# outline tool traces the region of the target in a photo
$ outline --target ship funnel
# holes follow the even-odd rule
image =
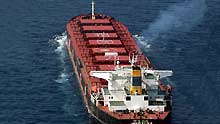
[[[95,11],[95,5],[94,0],[92,0],[92,11],[91,9],[92,13],[92,20],[95,20],[95,13],[94,15]]]
[[[142,93],[142,81],[141,72],[141,68],[137,66],[132,66],[131,75],[131,82],[130,91],[131,95],[141,95]]]

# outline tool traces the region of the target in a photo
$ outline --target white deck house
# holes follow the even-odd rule
[[[164,70],[165,71],[157,70],[148,70],[145,68],[141,68],[141,86],[142,94],[131,94],[130,87],[131,89],[132,79],[132,67],[118,67],[113,71],[92,71],[91,70],[90,75],[95,77],[104,79],[108,81],[108,87],[105,87],[101,89],[101,94],[103,95],[104,101],[104,105],[108,107],[110,111],[125,111],[123,110],[135,111],[144,110],[161,111],[163,112],[166,106],[166,100],[164,99],[164,95],[160,93],[159,82],[158,84],[159,79],[167,77],[172,75],[172,71]]]

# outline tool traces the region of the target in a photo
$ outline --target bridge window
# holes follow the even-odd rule
[[[131,97],[130,96],[126,96],[126,101],[131,101]]]
[[[148,96],[144,96],[144,101],[147,101],[148,100]]]

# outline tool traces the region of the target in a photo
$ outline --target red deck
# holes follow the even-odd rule
[[[81,24],[108,24],[111,22],[107,19],[97,19],[93,20],[89,19],[80,19]]]
[[[92,51],[94,55],[103,54],[107,52],[116,52],[120,54],[124,54],[128,52],[124,49],[126,48],[121,47],[119,48],[91,48]]]
[[[86,33],[86,38],[90,39],[95,38],[104,38],[102,37],[107,38],[117,38],[118,37],[116,33]]]
[[[113,31],[114,30],[112,26],[83,26],[83,30],[86,31]]]
[[[117,46],[121,46],[122,44],[120,40],[89,40],[89,45],[98,46],[109,45],[111,45],[114,46],[112,45]]]
[[[129,60],[129,56],[118,56],[116,57],[112,56],[114,57],[108,56],[95,56],[95,62],[104,62],[102,63],[108,62],[112,62],[117,59],[118,60],[121,62],[128,62]]]
[[[115,66],[114,64],[110,65],[99,65],[99,69],[102,71],[109,71],[114,70]],[[122,66],[131,66],[129,65],[119,65]]]

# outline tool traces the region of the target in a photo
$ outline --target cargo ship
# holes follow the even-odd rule
[[[102,123],[109,124],[150,124],[159,123],[163,124],[169,121],[170,119],[172,107],[172,88],[170,85],[166,85],[161,82],[161,79],[172,75],[174,73],[170,70],[154,70],[148,58],[143,53],[132,36],[129,32],[127,27],[119,21],[110,16],[102,14],[94,14],[94,1],[92,1],[91,13],[77,16],[68,21],[66,28],[67,32],[67,37],[66,44],[70,59],[72,63],[81,91],[84,103],[87,108],[89,113]]]

